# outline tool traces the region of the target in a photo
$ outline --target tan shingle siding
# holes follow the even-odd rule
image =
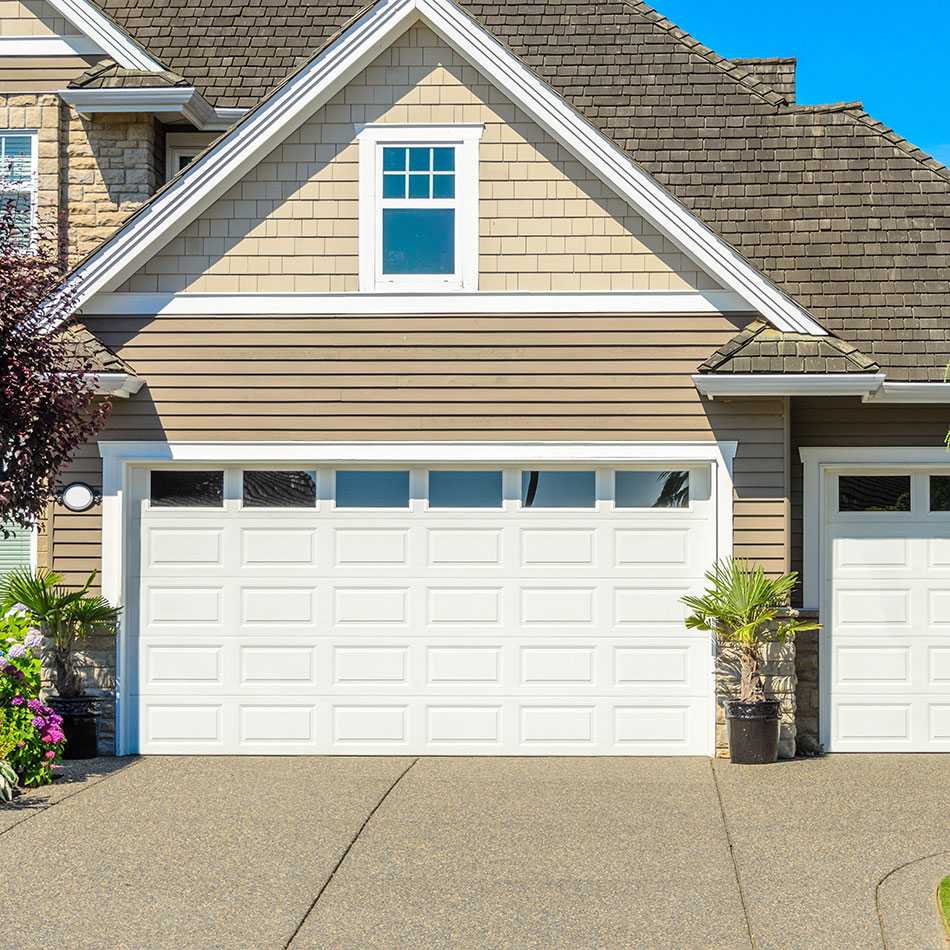
[[[486,127],[480,147],[480,289],[486,291],[569,291],[711,289],[718,286],[562,148],[425,27],[416,26],[358,76],[327,105],[121,288],[133,292],[351,292],[358,289],[358,158],[354,124],[363,122],[418,123],[484,122]]]

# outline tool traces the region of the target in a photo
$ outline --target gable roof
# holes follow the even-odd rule
[[[876,359],[892,379],[942,381],[950,350],[950,171],[853,104],[818,107],[797,106],[763,79],[764,70],[720,58],[643,3],[629,0],[521,0],[517,2],[467,2],[464,8],[688,208],[829,329]],[[102,0],[103,7],[167,64],[193,81],[218,106],[251,105],[360,12],[358,3],[209,0],[199,8],[187,0]]]
[[[73,277],[79,306],[97,292],[115,288],[253,167],[415,22],[423,21],[508,95],[510,99],[710,275],[781,329],[822,335],[824,330],[797,304],[781,292],[630,160],[612,141],[597,130],[451,0],[388,0],[365,12],[245,118],[140,209],[126,224],[76,268]]]
[[[818,336],[807,334],[784,333],[760,321],[754,321],[718,349],[698,367],[699,373],[738,374],[760,374],[791,373],[798,374],[881,373],[880,365],[859,351],[855,346],[831,335]]]

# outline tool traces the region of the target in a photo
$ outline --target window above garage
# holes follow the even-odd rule
[[[366,292],[416,292],[475,291],[478,283],[478,146],[483,127],[479,124],[445,126],[380,124],[363,126],[359,132],[359,253],[360,289]]]

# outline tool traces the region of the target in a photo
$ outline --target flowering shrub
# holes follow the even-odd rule
[[[26,787],[46,784],[52,780],[52,767],[61,755],[64,743],[62,718],[40,700],[42,636],[37,628],[31,627],[27,611],[20,605],[15,605],[0,618],[0,707],[8,743],[15,740],[13,747],[6,757]]]

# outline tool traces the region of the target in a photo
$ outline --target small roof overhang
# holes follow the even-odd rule
[[[134,375],[125,373],[91,373],[84,377],[95,383],[95,394],[97,395],[126,398],[138,392],[144,384],[144,380]]]
[[[698,374],[691,376],[698,391],[708,398],[744,396],[791,396],[798,395],[857,396],[866,397],[880,389],[886,376],[882,373],[802,374],[753,374]]]

